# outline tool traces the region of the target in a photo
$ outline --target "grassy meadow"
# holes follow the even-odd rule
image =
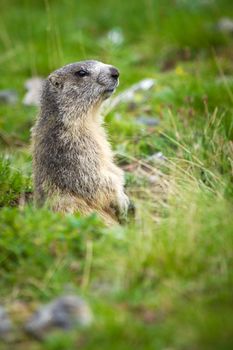
[[[0,0],[1,8],[0,35],[0,90],[15,89],[20,97],[14,105],[0,104],[0,304],[6,307],[16,324],[21,324],[39,304],[45,303],[68,290],[83,296],[92,307],[95,322],[88,328],[64,333],[56,332],[49,335],[42,343],[20,336],[10,343],[0,342],[0,349],[64,350],[87,349],[102,350],[209,349],[230,350],[233,346],[233,73],[233,34],[218,30],[217,22],[224,17],[233,18],[233,6],[231,0],[169,0],[159,1],[153,0],[117,1],[113,0],[59,1]],[[33,189],[31,177],[30,129],[36,120],[37,108],[22,105],[25,81],[34,76],[46,76],[53,70],[67,63],[91,58],[112,64],[119,68],[121,76],[118,94],[144,78],[156,79],[151,90],[137,93],[132,103],[121,103],[106,116],[106,127],[116,155],[116,161],[125,171],[127,191],[136,204],[136,218],[124,226],[106,228],[96,214],[86,218],[78,214],[63,216],[43,208],[36,210],[31,200]],[[158,125],[150,125],[140,122],[140,117],[158,120]]]

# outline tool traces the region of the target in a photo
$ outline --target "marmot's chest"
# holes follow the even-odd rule
[[[112,162],[113,160],[113,155],[110,144],[109,144],[106,133],[104,129],[101,125],[91,125],[90,128],[91,136],[96,144],[98,148],[98,152],[100,157],[100,161],[102,162],[102,165],[104,165],[104,163]]]
[[[104,129],[101,125],[92,124],[90,123],[87,128],[76,130],[75,129],[60,133],[57,144],[55,147],[55,153],[60,152],[60,148],[62,148],[63,152],[66,153],[67,159],[72,159],[74,162],[77,161],[79,165],[84,160],[94,161],[98,163],[101,168],[109,167],[109,164],[112,164],[113,160],[113,154]]]

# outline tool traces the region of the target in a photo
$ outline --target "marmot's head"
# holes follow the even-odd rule
[[[50,114],[54,112],[63,118],[70,118],[75,115],[79,116],[87,115],[90,110],[97,107],[107,98],[112,94],[118,85],[119,81],[119,72],[115,67],[97,61],[89,60],[70,64],[63,67],[51,73],[45,83],[42,95],[41,104],[41,108]],[[51,108],[47,106],[51,104]]]

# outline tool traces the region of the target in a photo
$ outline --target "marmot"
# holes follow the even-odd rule
[[[35,125],[32,130],[33,160],[33,168],[35,201],[39,206],[47,203],[56,211],[72,213],[79,212],[85,215],[96,211],[108,223],[119,221],[126,216],[129,206],[129,199],[124,190],[124,172],[114,164],[113,154],[104,129],[100,112],[101,103],[113,94],[119,82],[119,72],[114,66],[91,60],[69,64],[51,73],[45,81],[42,90],[40,112]]]

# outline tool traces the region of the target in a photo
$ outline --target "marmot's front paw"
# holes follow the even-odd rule
[[[130,219],[134,218],[135,216],[135,207],[133,202],[129,200],[128,209],[127,208],[127,213],[119,214],[118,219],[120,223],[121,224],[125,224],[130,221]]]
[[[130,202],[130,201],[127,195],[123,192],[122,191],[119,195],[118,200],[118,207],[117,216],[120,223],[122,224],[126,222],[127,222],[128,210],[129,210]]]
[[[119,211],[121,215],[127,215],[129,206],[130,205],[130,201],[127,195],[123,192],[121,193],[120,194],[118,198],[119,207]]]

